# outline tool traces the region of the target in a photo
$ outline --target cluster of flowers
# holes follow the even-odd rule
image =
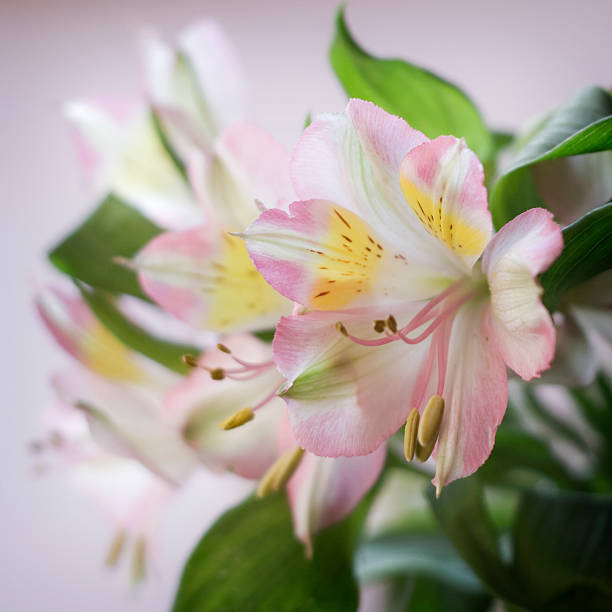
[[[129,500],[118,514],[119,530],[108,557],[113,563],[128,538],[133,538],[135,575],[143,574],[145,550],[164,498],[203,465],[255,480],[260,497],[286,486],[296,534],[310,550],[312,535],[348,514],[377,480],[386,458],[386,441],[403,427],[405,457],[436,465],[433,480],[438,496],[447,483],[471,474],[488,458],[507,404],[507,366],[526,381],[550,367],[555,347],[555,329],[535,279],[561,253],[562,232],[547,210],[536,208],[519,215],[493,236],[482,165],[464,141],[449,135],[431,139],[369,102],[351,99],[343,113],[318,115],[301,135],[292,153],[246,118],[245,87],[233,50],[215,24],[201,23],[183,33],[175,50],[153,37],[146,42],[147,102],[133,107],[87,102],[71,103],[66,112],[77,129],[78,151],[99,192],[112,192],[167,229],[125,264],[137,271],[143,291],[162,309],[194,328],[218,334],[201,356],[184,356],[192,372],[183,378],[129,349],[104,328],[81,298],[53,288],[42,292],[36,299],[41,316],[60,345],[80,363],[79,369],[53,378],[63,405],[55,425],[65,456],[84,472],[97,495],[104,491],[97,468],[107,469],[112,499],[123,486]],[[260,340],[253,332],[276,328],[273,344]]]

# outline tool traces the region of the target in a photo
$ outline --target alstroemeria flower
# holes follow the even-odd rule
[[[195,328],[224,332],[249,331],[273,327],[282,315],[291,312],[292,304],[271,288],[252,264],[243,241],[228,232],[243,230],[258,215],[256,200],[273,207],[285,208],[295,195],[289,177],[289,152],[263,130],[248,122],[236,122],[221,135],[210,158],[194,158],[190,167],[191,179],[201,202],[208,212],[207,225],[180,232],[170,232],[154,238],[134,259],[133,263],[140,272],[139,278],[144,291],[163,308]]]
[[[165,227],[177,229],[192,226],[202,221],[202,212],[182,171],[194,150],[210,154],[219,135],[234,121],[244,117],[245,102],[243,77],[232,46],[218,26],[212,22],[204,21],[185,30],[179,37],[177,49],[170,48],[152,34],[145,39],[144,56],[149,100],[131,104],[122,104],[91,100],[74,101],[66,106],[66,116],[77,129],[77,150],[99,196],[112,191]]]
[[[296,534],[304,543],[308,552],[312,549],[311,536],[346,516],[376,481],[384,463],[386,452],[384,445],[371,454],[350,458],[324,458],[308,453],[302,454],[288,424],[284,403],[276,394],[285,381],[272,360],[272,346],[248,335],[231,335],[220,348],[206,351],[198,361],[198,366],[190,376],[166,396],[166,416],[183,431],[183,436],[207,467],[229,469],[246,478],[261,479],[260,488],[272,474],[286,480],[288,496]],[[294,468],[287,470],[285,460],[289,456],[297,457]],[[276,483],[270,490],[281,487],[281,483]],[[228,425],[232,420],[241,426]]]
[[[164,368],[128,348],[107,330],[97,319],[85,302],[78,296],[53,287],[46,287],[36,295],[35,302],[38,313],[57,343],[68,353],[93,373],[105,379],[147,387],[162,391],[177,382],[178,377]]]
[[[284,403],[276,394],[284,379],[273,363],[271,346],[247,334],[237,334],[224,338],[224,345],[231,353],[215,348],[205,351],[198,361],[198,366],[166,395],[164,400],[166,420],[172,424],[174,429],[181,431],[184,439],[197,453],[204,465],[214,470],[230,470],[246,478],[259,479],[275,460],[277,455],[276,445],[271,442],[278,428],[285,408]],[[240,410],[251,410],[254,418],[242,427],[224,430],[221,425]],[[211,378],[211,372],[223,371],[221,380]]]
[[[243,233],[252,259],[267,281],[285,296],[303,305],[310,313],[281,319],[274,342],[275,360],[291,386],[284,392],[296,441],[306,449],[320,456],[350,456],[371,453],[401,426],[415,407],[422,414],[431,396],[442,396],[445,405],[436,444],[436,489],[477,469],[488,456],[507,404],[507,364],[526,380],[548,367],[554,353],[555,333],[551,318],[541,302],[535,277],[553,261],[562,248],[562,235],[549,212],[534,208],[511,221],[493,238],[481,163],[462,141],[447,135],[432,140],[367,101],[351,100],[344,114],[322,116],[312,123],[299,141],[292,159],[292,177],[299,200],[287,211],[267,210]]]
[[[35,466],[67,469],[70,478],[78,488],[86,494],[106,517],[113,531],[106,558],[106,565],[113,568],[124,556],[128,555],[132,582],[137,582],[145,578],[150,564],[157,556],[157,534],[160,517],[175,488],[166,479],[147,468],[138,460],[126,454],[117,454],[115,446],[111,442],[115,435],[106,436],[91,428],[90,417],[85,410],[76,410],[71,404],[59,404],[44,413],[44,420],[48,435],[31,443]],[[73,371],[70,376],[80,377],[81,372]],[[157,440],[153,439],[148,442],[153,446]]]

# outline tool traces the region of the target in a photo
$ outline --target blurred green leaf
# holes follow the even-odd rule
[[[318,534],[314,541],[314,555],[312,561],[306,558],[303,545],[295,539],[290,515],[285,495],[277,494],[260,500],[251,498],[224,514],[201,539],[185,566],[174,605],[174,612],[199,612],[225,610],[234,610],[244,612],[291,612],[298,610],[325,612],[356,610],[358,603],[358,588],[352,575],[351,564],[354,535],[352,517]]]
[[[477,592],[467,591],[429,577],[419,576],[415,581],[408,608],[408,612],[447,612],[451,610],[455,612],[485,612],[491,608],[492,597],[484,591]]]
[[[469,564],[476,575],[498,595],[520,605],[525,601],[525,597],[509,566],[502,559],[494,526],[486,510],[482,489],[476,477],[471,477],[455,481],[444,488],[438,500],[431,489],[427,492],[433,510],[443,530],[464,560]]]
[[[464,138],[471,149],[486,163],[493,152],[493,139],[474,104],[459,88],[428,71],[405,61],[397,59],[382,59],[371,55],[359,46],[352,36],[345,22],[343,8],[337,14],[335,37],[330,50],[330,59],[337,76],[349,97],[369,100],[389,112],[405,119],[412,127],[421,131],[432,139],[444,133]]]
[[[545,476],[564,488],[573,488],[578,485],[575,480],[560,461],[553,454],[548,446],[541,440],[530,434],[523,429],[516,426],[509,426],[501,425],[496,434],[495,445],[490,457],[479,470],[479,477],[485,481],[493,484],[508,483],[513,483],[513,474],[517,471],[525,471],[532,472],[535,479]]]
[[[543,610],[612,610],[612,496],[601,496],[578,493],[547,492],[534,490],[525,493],[519,508],[514,529],[514,569],[533,599],[533,608]]]
[[[544,291],[543,301],[549,310],[554,311],[562,300],[565,293],[577,285],[612,267],[612,202],[592,211],[563,230],[564,248],[561,254],[549,268],[539,278]]]
[[[275,329],[269,329],[253,332],[255,336],[264,342],[270,343],[274,340]]]
[[[530,169],[535,164],[548,160],[612,149],[612,96],[602,88],[590,87],[583,90],[566,105],[550,115],[520,152],[511,167],[499,178],[492,192],[490,206],[495,226],[499,228],[517,215],[532,207],[544,205],[535,185]]]
[[[135,272],[115,262],[114,257],[131,258],[148,242],[162,231],[158,226],[111,194],[98,207],[87,220],[49,253],[49,259],[61,271],[75,279],[101,290],[135,296],[144,300],[148,300],[140,287]]]
[[[358,548],[355,558],[355,572],[360,582],[372,582],[404,575],[421,575],[439,579],[467,591],[482,592],[482,585],[471,569],[457,554],[450,542],[439,533],[417,533],[407,534],[399,532],[391,533],[367,539]]]
[[[98,291],[89,289],[79,284],[81,295],[101,323],[119,340],[128,347],[135,351],[140,353],[176,372],[182,374],[187,374],[190,368],[183,363],[182,356],[186,354],[197,356],[200,351],[197,347],[173,343],[156,337],[132,322],[116,307],[113,300]]]

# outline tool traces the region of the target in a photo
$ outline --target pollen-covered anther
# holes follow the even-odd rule
[[[347,331],[345,326],[340,322],[337,322],[335,325],[337,330],[343,335],[347,337],[349,336],[348,331]]]
[[[415,407],[410,413],[406,421],[404,432],[404,452],[406,461],[410,462],[414,457],[417,445],[417,436],[420,417],[418,411]]]
[[[231,416],[226,419],[220,424],[220,428],[224,430],[230,430],[238,427],[252,420],[255,416],[253,410],[250,408],[245,408],[240,410],[239,410]]]
[[[140,536],[137,540],[134,547],[132,562],[132,581],[136,583],[140,582],[146,578],[146,541],[144,536]]]
[[[386,324],[387,323],[383,320],[375,320],[373,325],[374,329],[377,333],[381,333],[385,330]]]
[[[112,541],[106,556],[105,563],[108,567],[114,567],[117,563],[125,546],[126,539],[126,535],[124,531],[120,529],[116,534]]]
[[[182,359],[183,363],[188,366],[194,368],[198,367],[198,365],[197,358],[192,355],[188,354],[183,354]]]
[[[259,482],[257,489],[257,497],[262,498],[272,492],[277,491],[285,485],[294,473],[300,463],[305,451],[302,447],[297,446],[295,448],[285,452],[278,458],[266,472]]]
[[[388,328],[392,333],[396,333],[398,329],[396,320],[394,316],[393,315],[389,315],[386,322],[386,325]]]
[[[420,462],[424,462],[431,456],[438,438],[441,423],[444,409],[444,401],[442,397],[435,395],[430,398],[427,404],[420,421],[417,437],[416,457]]]
[[[421,446],[427,447],[431,444],[436,442],[439,432],[444,410],[444,399],[438,395],[434,395],[429,399],[422,416],[418,429],[418,441]]]
[[[225,371],[221,368],[214,368],[210,370],[210,375],[213,380],[223,380],[225,377]]]
[[[218,343],[217,345],[217,349],[227,354],[231,354],[231,350],[225,345],[221,343]]]

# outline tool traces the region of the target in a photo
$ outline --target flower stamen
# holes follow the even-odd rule
[[[411,462],[414,456],[417,445],[417,436],[420,416],[417,409],[413,408],[406,421],[404,433],[404,452],[406,461]]]
[[[246,423],[252,420],[255,416],[253,410],[249,408],[244,408],[239,410],[231,416],[226,419],[220,424],[220,428],[227,431],[241,426]]]
[[[293,449],[287,451],[278,458],[266,472],[260,481],[257,488],[257,497],[262,498],[272,492],[277,491],[285,485],[294,473],[300,463],[305,451],[298,446]]]

